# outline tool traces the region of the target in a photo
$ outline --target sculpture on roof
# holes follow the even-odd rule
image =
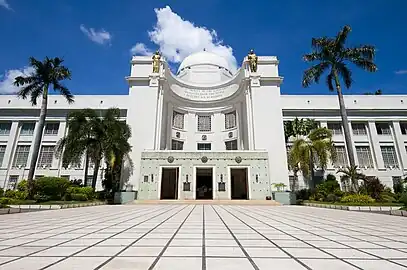
[[[159,73],[160,69],[161,55],[159,51],[157,50],[153,55],[152,57],[153,61],[153,73]]]
[[[253,48],[248,54],[249,65],[251,73],[252,72],[257,72],[258,57],[257,56],[254,52]]]

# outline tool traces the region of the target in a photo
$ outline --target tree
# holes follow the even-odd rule
[[[358,180],[363,180],[367,177],[364,174],[359,172],[358,166],[354,165],[356,166],[347,166],[346,168],[337,170],[337,173],[342,173],[341,177],[341,181],[350,181],[351,183],[352,190],[357,193],[359,189],[359,185]]]
[[[82,109],[82,110],[70,112],[68,116],[68,130],[67,135],[58,142],[56,152],[57,157],[62,156],[62,165],[65,169],[71,164],[76,164],[81,163],[83,156],[85,156],[84,179],[84,186],[86,186],[86,181],[88,174],[90,160],[95,163],[96,156],[95,147],[98,143],[97,140],[98,136],[95,134],[94,126],[96,125],[97,115],[93,109]]]
[[[350,26],[344,26],[334,39],[330,37],[312,38],[312,52],[303,56],[304,61],[312,63],[319,62],[304,71],[302,83],[303,87],[307,87],[314,83],[319,83],[321,76],[327,71],[326,83],[330,91],[336,90],[338,97],[341,117],[345,135],[345,139],[351,168],[355,166],[355,162],[346,109],[341,86],[340,79],[344,82],[346,88],[350,88],[352,84],[352,73],[347,64],[350,62],[358,67],[370,72],[377,72],[377,67],[374,62],[375,50],[374,46],[370,45],[362,45],[358,47],[346,47],[345,45],[348,35],[351,30]]]
[[[326,128],[318,128],[313,130],[306,136],[298,136],[295,140],[289,154],[288,162],[290,167],[302,172],[304,176],[312,178],[315,166],[316,165],[321,168],[325,169],[329,160],[331,159],[335,159],[335,150],[334,145],[332,139],[332,135],[331,131]]]
[[[62,84],[61,81],[71,79],[71,73],[69,69],[62,65],[63,60],[57,57],[55,58],[50,58],[46,57],[43,61],[39,61],[30,56],[29,61],[30,66],[34,68],[33,72],[27,76],[19,76],[15,78],[14,85],[22,88],[17,95],[25,100],[28,96],[33,106],[37,104],[37,99],[42,96],[42,100],[40,114],[33,145],[33,149],[27,181],[28,183],[29,200],[33,198],[33,179],[35,172],[46,117],[48,101],[48,95],[50,88],[64,96],[68,103],[74,103],[74,97],[67,87]]]

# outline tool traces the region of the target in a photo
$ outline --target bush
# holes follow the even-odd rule
[[[70,181],[65,178],[55,177],[42,177],[34,181],[34,187],[35,193],[41,196],[46,196],[50,197],[50,200],[59,200],[64,197],[65,194],[67,189],[70,185]]]
[[[309,200],[310,197],[312,193],[310,189],[303,189],[299,190],[295,192],[296,194],[296,199],[299,200]]]
[[[0,188],[0,198],[4,196],[4,189]]]
[[[366,194],[370,196],[374,199],[376,200],[380,200],[380,195],[383,191],[384,193],[384,186],[377,177],[366,177],[364,180],[365,189]]]
[[[52,197],[45,195],[36,194],[35,196],[34,194],[34,199],[37,203],[46,202],[52,199],[50,198]]]
[[[394,193],[398,194],[399,193],[403,193],[404,189],[403,183],[400,181],[396,183],[393,186]]]
[[[332,194],[328,194],[326,198],[326,201],[329,202],[335,202],[339,199],[338,198],[335,194],[330,193]]]
[[[95,194],[92,187],[68,187],[65,194],[65,200],[75,200],[72,198],[72,194],[83,194],[90,200],[94,198]]]
[[[95,193],[95,198],[99,200],[106,200],[108,196],[108,193],[105,191],[99,191]]]
[[[326,180],[324,181],[337,181],[335,175],[331,174],[329,174],[326,176]]]
[[[71,194],[71,196],[72,200],[77,201],[86,201],[88,200],[88,196],[87,198],[86,194],[78,193],[75,193]]]
[[[381,194],[381,200],[382,202],[386,202],[391,203],[396,202],[396,201],[395,197],[387,195],[388,194]]]
[[[17,191],[13,190],[6,190],[4,194],[4,197],[10,198],[14,198],[15,196],[15,192]]]
[[[367,195],[359,194],[350,194],[352,195],[347,195],[343,197],[342,196],[341,202],[346,203],[352,203],[367,204],[375,202],[375,199]]]
[[[405,193],[401,194],[400,199],[399,197],[399,202],[402,203],[407,207],[407,192],[403,192]]]
[[[18,191],[28,191],[28,185],[27,180],[22,180],[22,181],[18,183],[17,188]]]
[[[0,208],[4,208],[9,206],[7,205],[14,204],[14,200],[11,198],[4,197],[0,198]]]

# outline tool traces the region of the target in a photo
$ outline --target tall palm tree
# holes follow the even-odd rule
[[[370,72],[377,72],[377,67],[374,62],[375,50],[374,46],[368,45],[362,45],[358,47],[347,47],[345,43],[351,30],[350,26],[344,26],[334,39],[330,37],[312,38],[312,53],[304,55],[303,59],[309,63],[318,62],[304,71],[302,83],[303,87],[309,87],[313,82],[318,83],[324,72],[329,72],[325,80],[330,91],[336,90],[338,97],[341,117],[345,135],[345,140],[348,152],[349,160],[351,166],[355,166],[352,144],[346,109],[341,86],[340,79],[344,82],[346,88],[350,88],[352,84],[352,73],[347,64],[352,63],[358,67]]]
[[[357,192],[358,192],[359,186],[358,180],[364,180],[367,178],[366,177],[362,172],[361,174],[357,166],[347,166],[346,168],[337,170],[337,173],[341,173],[341,181],[350,181],[351,183],[351,185],[352,191]]]
[[[89,161],[95,162],[95,147],[98,143],[93,128],[97,119],[97,115],[94,109],[82,109],[82,110],[70,112],[68,116],[68,130],[67,135],[58,142],[56,152],[56,154],[59,158],[62,154],[62,164],[64,168],[68,167],[71,164],[76,164],[81,163],[83,156],[85,156],[84,179],[84,186],[86,186],[86,180],[88,175],[89,165]]]
[[[292,147],[289,153],[289,159],[288,157],[289,166],[293,169],[295,173],[301,171],[304,176],[308,177],[313,176],[314,169],[317,164],[319,168],[325,169],[330,159],[335,159],[335,150],[334,145],[332,139],[332,135],[331,131],[326,128],[318,128],[311,131],[308,136],[298,136],[293,143]]]
[[[25,100],[29,95],[32,105],[36,105],[38,98],[42,97],[41,107],[38,125],[35,136],[33,145],[33,149],[27,181],[28,187],[29,198],[33,198],[33,179],[36,167],[46,116],[47,113],[48,97],[49,90],[52,89],[65,97],[68,103],[74,103],[74,97],[67,87],[62,84],[61,81],[71,79],[71,73],[69,69],[62,65],[64,61],[60,58],[50,58],[46,57],[43,61],[39,61],[30,56],[29,61],[30,66],[34,68],[33,72],[27,76],[19,76],[15,78],[14,85],[22,88],[17,95]]]

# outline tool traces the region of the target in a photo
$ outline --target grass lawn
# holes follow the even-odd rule
[[[101,202],[100,200],[79,201],[50,201],[38,203],[37,204],[35,200],[14,200],[12,204],[15,205],[56,205],[78,204],[86,203]]]
[[[336,203],[330,202],[312,201],[304,201],[304,203],[308,203],[325,204],[335,205],[354,206],[403,206],[403,204],[402,203],[398,203],[380,202],[376,202],[367,204],[361,203],[348,203],[334,202]]]

